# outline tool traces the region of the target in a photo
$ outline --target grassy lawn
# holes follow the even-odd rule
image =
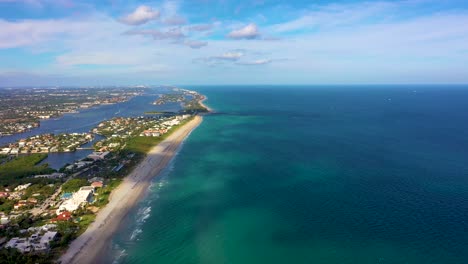
[[[93,204],[94,206],[101,207],[106,205],[109,201],[109,197],[111,193],[122,181],[121,179],[114,179],[116,180],[111,180],[105,187],[97,190],[97,193],[96,200]]]
[[[80,230],[85,231],[88,226],[95,220],[96,216],[95,214],[85,214],[87,215],[83,215],[79,217],[78,218],[78,225],[80,228]]]

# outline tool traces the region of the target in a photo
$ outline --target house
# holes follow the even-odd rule
[[[27,238],[23,238],[15,237],[6,243],[5,248],[15,248],[22,253],[30,252],[31,251],[31,247],[29,242]]]
[[[162,133],[163,135],[163,131],[159,130],[151,129],[147,130],[144,130],[140,135],[140,136],[155,137],[159,137]]]
[[[88,182],[99,182],[103,183],[104,182],[104,178],[100,177],[94,177],[90,179],[89,178]]]
[[[101,182],[95,182],[91,183],[91,186],[95,188],[102,188],[103,187],[103,183]]]
[[[2,215],[0,218],[0,223],[1,225],[5,225],[9,223],[10,221],[9,222],[9,217],[5,215]]]
[[[0,198],[6,198],[10,195],[9,194],[8,192],[0,192]]]
[[[52,231],[48,231],[41,235],[40,233],[36,233],[32,234],[29,238],[21,238],[15,237],[8,241],[4,248],[15,248],[22,253],[28,253],[33,251],[36,252],[44,252],[50,249],[50,243],[57,238],[57,232]]]
[[[69,221],[72,217],[70,212],[66,211],[62,211],[64,212],[59,213],[56,218],[52,219],[51,222],[52,222]]]
[[[98,160],[102,160],[106,158],[105,157],[111,152],[107,152],[108,151],[104,152],[94,152],[87,156],[89,158],[94,160],[94,161]]]
[[[26,190],[29,186],[33,185],[30,183],[26,183],[28,184],[19,185],[13,190],[18,191]]]
[[[18,146],[22,148],[23,147],[25,146],[26,142],[26,140],[25,139],[21,139],[18,143]]]
[[[55,179],[59,179],[64,177],[67,175],[64,173],[51,173],[53,174],[39,175],[34,176],[34,178],[44,178]]]
[[[11,148],[2,148],[2,149],[0,153],[3,154],[9,154],[11,150]]]
[[[33,204],[37,204],[38,202],[39,201],[35,198],[31,198],[33,197],[29,198],[28,197],[27,202]]]
[[[29,202],[25,200],[20,200],[19,202],[14,205],[14,209],[19,209],[25,206],[29,205]]]

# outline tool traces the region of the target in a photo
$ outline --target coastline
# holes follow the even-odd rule
[[[64,264],[73,263],[100,263],[107,250],[111,244],[112,235],[117,231],[122,221],[132,208],[139,202],[141,198],[146,192],[153,178],[158,176],[166,167],[177,152],[181,144],[188,135],[202,122],[203,118],[201,115],[196,115],[193,119],[175,131],[158,145],[154,146],[144,159],[137,166],[110,195],[109,202],[104,208],[99,211],[95,220],[86,230],[86,231],[73,241],[66,252],[60,257],[59,262]]]
[[[204,100],[205,101],[209,98],[205,95],[203,95],[203,99],[199,101],[199,103],[200,105],[208,110],[208,113],[210,113],[214,112],[213,109],[208,106],[204,104]]]

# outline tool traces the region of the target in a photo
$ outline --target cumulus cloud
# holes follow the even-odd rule
[[[160,14],[161,13],[157,10],[153,10],[150,6],[141,5],[135,9],[135,11],[121,18],[120,19],[119,21],[126,24],[131,25],[139,25],[144,24],[152,20],[155,20],[159,18]]]
[[[260,35],[257,25],[253,23],[251,23],[246,26],[239,29],[234,30],[230,32],[227,36],[232,39],[254,39],[259,37]]]

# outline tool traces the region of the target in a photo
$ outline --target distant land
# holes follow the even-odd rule
[[[45,88],[19,91],[6,89],[0,93],[0,101],[10,103],[1,113],[8,118],[0,121],[14,128],[22,126],[27,118],[52,119],[40,129],[69,118],[93,119],[101,108],[118,108],[117,112],[110,112],[114,117],[95,124],[95,128],[85,133],[72,132],[53,134],[38,134],[7,143],[0,150],[0,181],[2,185],[0,192],[0,213],[2,217],[2,237],[6,244],[0,253],[13,259],[17,262],[34,261],[38,263],[47,263],[57,260],[63,253],[62,263],[80,262],[84,257],[75,258],[79,253],[93,259],[99,256],[90,254],[90,249],[83,250],[74,246],[84,242],[98,253],[112,230],[97,230],[104,220],[109,228],[121,222],[116,215],[123,213],[121,207],[125,193],[131,188],[134,195],[132,199],[124,197],[129,209],[146,191],[151,178],[164,169],[183,140],[202,120],[199,114],[207,111],[202,102],[205,97],[197,92],[173,87],[160,88],[151,88],[87,89]],[[68,152],[81,152],[80,148],[95,151],[64,165],[57,172],[42,161],[48,160],[48,155],[54,153],[57,160]],[[138,106],[138,101],[159,97],[158,110],[143,110],[154,108],[149,100],[139,113],[129,114],[120,109],[126,104]],[[171,103],[156,95],[162,92],[166,95],[184,95],[184,100],[177,103],[178,111],[164,111]],[[4,134],[3,140],[21,136],[22,130],[9,130],[13,135]],[[16,118],[10,118],[14,106],[24,111]],[[154,154],[162,161],[161,166],[154,167]],[[94,238],[91,242],[85,238],[88,231],[92,233]],[[139,186],[138,193],[134,187],[135,181],[146,182]],[[37,133],[33,127],[27,133]],[[37,114],[50,116],[43,118]],[[43,101],[44,96],[50,99]],[[150,116],[143,115],[152,112]]]

